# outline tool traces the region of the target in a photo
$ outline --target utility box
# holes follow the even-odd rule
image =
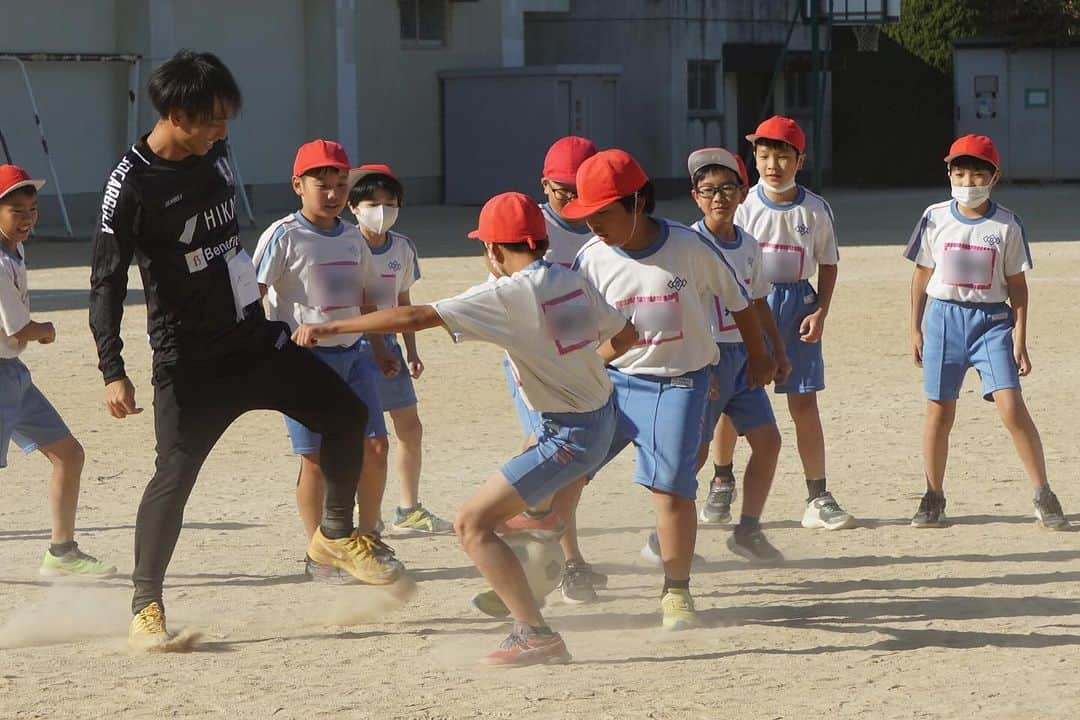
[[[557,138],[575,134],[591,139],[600,149],[618,145],[618,81],[622,68],[614,65],[557,65],[444,71],[439,74],[442,92],[442,104],[444,201],[448,204],[479,205],[496,194],[513,190],[541,198],[540,180],[545,152]]]

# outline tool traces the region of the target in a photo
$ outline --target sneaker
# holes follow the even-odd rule
[[[1071,526],[1064,514],[1057,496],[1050,490],[1040,498],[1037,498],[1033,501],[1037,523],[1046,529],[1058,531],[1069,530]]]
[[[715,479],[711,482],[709,493],[699,513],[699,518],[702,523],[711,525],[728,524],[732,521],[731,506],[737,494],[734,481],[723,480],[719,481]]]
[[[361,582],[369,584],[380,585],[392,584],[400,578],[404,572],[404,565],[394,557],[393,549],[388,546],[375,534],[362,535],[356,530],[349,537],[340,539],[327,539],[318,528],[308,547],[308,556],[312,562],[341,569],[345,571]]]
[[[497,649],[481,660],[483,664],[499,666],[523,666],[539,664],[569,663],[571,657],[560,634],[556,632],[537,632],[525,623],[515,622],[511,633],[502,641]]]
[[[784,555],[770,543],[760,528],[745,532],[736,529],[728,539],[726,544],[729,550],[753,563],[761,565],[776,565],[784,562]]]
[[[116,567],[102,562],[92,556],[81,551],[77,545],[61,556],[57,557],[47,550],[39,570],[39,575],[45,577],[70,576],[98,579],[104,579],[112,577],[116,574]]]
[[[594,601],[598,598],[594,584],[594,575],[589,565],[582,561],[568,560],[565,565],[560,587],[562,597],[565,602],[571,604],[582,604]]]
[[[697,625],[697,620],[692,597],[687,589],[675,588],[669,588],[664,594],[661,601],[661,606],[663,615],[662,626],[665,630],[675,631],[693,628]]]
[[[855,518],[849,513],[842,509],[830,493],[826,492],[808,501],[801,523],[802,527],[811,529],[820,528],[831,530],[836,530],[853,528],[856,523]]]
[[[648,537],[646,544],[641,549],[640,554],[641,558],[647,562],[657,567],[662,567],[663,565],[660,549],[659,540],[657,531],[653,530]],[[692,560],[695,563],[700,562],[704,562],[704,558],[700,555],[695,553]],[[594,584],[598,587],[606,587],[606,576],[602,585],[594,580]]]
[[[922,498],[917,512],[911,522],[911,526],[917,528],[942,528],[948,525],[945,511],[946,501],[943,495],[936,494],[927,491]]]
[[[164,650],[168,645],[174,636],[167,631],[164,612],[160,603],[152,602],[137,613],[132,619],[129,627],[128,644],[133,649],[151,652]]]
[[[496,592],[492,589],[487,589],[473,596],[470,602],[472,606],[481,612],[490,617],[498,619],[509,617],[510,611]],[[545,606],[545,600],[541,599],[537,601],[537,607],[541,609]]]
[[[452,523],[436,516],[421,505],[417,505],[413,510],[403,513],[400,508],[396,508],[394,520],[391,527],[394,531],[415,534],[453,534],[454,528]]]
[[[539,541],[544,542],[558,538],[563,533],[565,528],[557,514],[551,511],[535,514],[522,512],[497,525],[496,532],[503,535],[520,533],[529,535]]]
[[[311,559],[310,556],[305,555],[304,564],[304,574],[309,581],[325,584],[336,585],[342,585],[355,584],[356,580],[353,576],[344,570],[334,566],[321,564]]]

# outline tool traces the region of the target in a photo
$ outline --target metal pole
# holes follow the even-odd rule
[[[0,147],[1,145],[5,157],[5,161],[7,164],[11,164],[12,160],[6,140],[3,134],[2,130],[0,130]]]
[[[237,160],[230,143],[226,139],[226,147],[229,159],[232,165],[235,178],[235,183],[238,190],[249,220],[250,225],[253,229],[257,226],[245,187],[244,186]]]
[[[780,73],[782,71],[787,50],[795,27],[802,11],[800,0],[796,0],[795,5],[795,12],[789,24],[786,38],[784,44],[781,49],[774,67],[770,82],[769,91],[764,99],[757,117],[764,119],[770,103],[774,97],[776,84]]]
[[[813,152],[811,186],[815,192],[819,192],[821,184],[820,149],[821,125],[823,112],[820,91],[821,78],[820,73],[821,62],[819,36],[820,16],[815,3],[811,21],[812,95],[813,99],[813,129],[812,152]]]
[[[133,60],[129,67],[129,85],[127,141],[129,145],[133,145],[138,138],[139,120],[138,114],[139,106],[139,89],[140,75],[139,60]]]

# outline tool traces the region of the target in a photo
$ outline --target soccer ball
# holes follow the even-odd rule
[[[541,541],[528,534],[511,534],[503,537],[521,563],[531,592],[539,604],[545,597],[558,587],[561,579],[564,563],[564,556],[557,539]]]

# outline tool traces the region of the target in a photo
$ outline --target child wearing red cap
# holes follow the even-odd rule
[[[801,523],[804,528],[844,529],[855,526],[855,518],[840,506],[827,487],[824,437],[816,394],[825,388],[821,340],[834,291],[839,257],[832,212],[825,199],[796,183],[796,175],[805,162],[805,134],[793,119],[775,115],[762,122],[746,139],[753,143],[755,164],[760,180],[736,211],[735,222],[757,238],[763,252],[763,270],[772,287],[768,299],[792,368],[786,380],[775,384],[775,392],[785,394],[794,426],[808,494]],[[717,467],[713,487],[735,484],[730,466]],[[809,280],[817,273],[817,289]]]
[[[344,148],[336,142],[314,140],[300,147],[294,163],[292,185],[301,202],[301,209],[271,224],[260,237],[253,258],[260,291],[265,296],[268,319],[287,323],[293,331],[302,323],[347,317],[367,308],[362,284],[372,265],[372,255],[358,229],[337,217],[347,203],[349,164]],[[342,378],[368,409],[364,440],[364,457],[361,475],[357,480],[358,531],[371,551],[373,581],[393,582],[403,569],[390,548],[381,541],[376,527],[386,478],[387,432],[375,385],[376,363],[361,347],[358,333],[343,333],[327,340],[313,352]],[[324,482],[320,456],[321,436],[287,414],[284,421],[295,453],[302,458],[296,488],[297,505],[311,545],[305,561],[306,573],[314,579],[335,579],[343,574],[323,554],[317,535],[323,502]],[[375,341],[381,367],[394,370],[396,365],[379,336]]]
[[[369,274],[364,282],[367,301],[379,309],[411,305],[411,286],[420,278],[417,250],[411,238],[391,229],[397,221],[404,196],[404,188],[389,166],[384,164],[367,164],[350,170],[348,181],[349,193],[348,205],[371,252],[372,258]],[[399,498],[391,525],[394,531],[405,534],[442,534],[452,532],[452,524],[429,511],[419,500],[423,427],[419,418],[414,382],[424,372],[424,365],[419,356],[414,333],[404,333],[402,337],[405,353],[394,334],[384,336],[387,348],[400,367],[400,371],[391,375],[376,374],[376,389],[382,410],[390,415],[397,441],[396,460],[399,479]],[[366,349],[370,346],[365,337],[362,341]]]
[[[950,432],[955,418],[956,403],[966,370],[974,366],[981,380],[983,399],[994,402],[1035,491],[1033,500],[1037,523],[1050,530],[1067,530],[1070,526],[1048,481],[1042,442],[1021,394],[1020,379],[1032,371],[1026,343],[1028,292],[1024,273],[1033,267],[1030,249],[1019,217],[990,199],[991,190],[1000,178],[1000,157],[989,136],[966,135],[954,141],[945,159],[953,199],[929,206],[917,224],[904,255],[916,264],[911,289],[911,326],[913,359],[923,370],[927,410],[923,447],[927,489],[911,524],[916,528],[943,527],[947,524],[943,488]]]
[[[444,326],[456,341],[481,340],[505,347],[527,404],[543,419],[536,444],[505,463],[459,511],[454,525],[465,550],[509,610],[515,622],[511,634],[483,661],[500,666],[568,661],[570,656],[560,635],[546,625],[520,565],[509,546],[494,533],[499,524],[596,469],[610,446],[616,422],[611,383],[604,368],[638,339],[633,326],[580,275],[543,259],[548,243],[543,213],[531,199],[521,193],[506,193],[490,199],[480,212],[479,227],[469,236],[483,242],[486,264],[496,279],[430,305],[398,307],[363,316],[300,327],[294,335],[296,343],[309,346],[342,332],[410,332]]]
[[[776,367],[764,344],[760,327],[745,291],[728,262],[703,236],[683,225],[650,216],[654,208],[653,187],[637,162],[625,151],[615,149],[599,152],[580,166],[577,176],[578,195],[563,211],[568,217],[585,219],[596,235],[579,252],[575,267],[602,292],[606,300],[632,320],[641,338],[629,352],[610,362],[609,374],[614,385],[618,416],[615,434],[604,465],[632,442],[637,452],[635,482],[652,491],[656,510],[660,553],[665,576],[661,602],[664,628],[675,630],[695,626],[696,616],[688,585],[698,523],[695,506],[697,461],[711,369],[719,360],[719,351],[708,330],[710,322],[706,303],[716,294],[730,310],[747,346],[749,385],[762,387],[772,381]]]
[[[52,470],[48,491],[51,520],[51,539],[39,570],[41,576],[75,576],[87,578],[107,578],[115,574],[117,569],[83,552],[74,539],[75,521],[85,452],[52,404],[34,384],[29,371],[19,356],[31,342],[49,344],[55,341],[56,331],[51,322],[36,322],[31,318],[27,270],[24,247],[37,220],[37,196],[45,181],[33,179],[21,168],[14,165],[0,165],[0,468],[6,467],[9,444],[14,441],[27,455],[37,449],[51,462]]]

